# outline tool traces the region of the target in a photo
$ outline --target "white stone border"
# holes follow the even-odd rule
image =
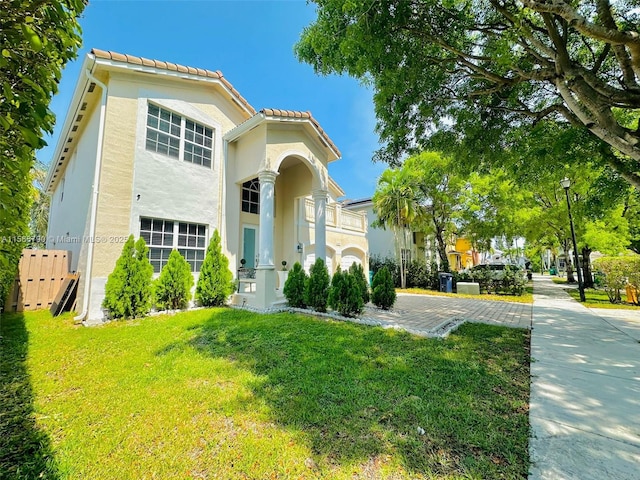
[[[431,330],[414,329],[405,327],[393,322],[388,322],[370,317],[346,317],[334,312],[320,312],[309,309],[297,308],[285,306],[275,307],[264,309],[246,306],[230,305],[231,308],[264,314],[290,312],[291,313],[299,313],[305,315],[317,317],[328,320],[333,320],[353,323],[370,326],[377,326],[386,329],[392,329],[406,332],[415,335],[428,338],[445,338],[452,332],[456,330],[468,320],[458,317],[454,317],[446,320]]]

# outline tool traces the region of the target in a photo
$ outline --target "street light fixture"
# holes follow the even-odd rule
[[[578,254],[577,245],[574,227],[571,211],[570,201],[569,197],[570,179],[566,177],[560,181],[561,186],[565,190],[567,205],[572,237],[574,256],[578,279],[578,284],[580,299],[581,303],[586,301],[584,290],[584,286],[583,282],[582,273],[580,266]]]

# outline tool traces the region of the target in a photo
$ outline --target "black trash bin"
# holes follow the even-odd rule
[[[443,272],[439,272],[440,292],[452,293],[453,275],[450,273]]]

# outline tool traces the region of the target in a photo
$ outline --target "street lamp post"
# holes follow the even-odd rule
[[[570,202],[569,195],[570,179],[566,177],[560,181],[561,186],[563,187],[565,191],[569,218],[573,244],[574,256],[578,279],[578,284],[580,299],[581,303],[586,301],[584,290],[584,287],[581,268],[580,267],[575,233],[574,226],[572,218]]]

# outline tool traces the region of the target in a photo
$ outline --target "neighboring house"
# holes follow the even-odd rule
[[[342,203],[344,209],[366,215],[366,223],[368,227],[367,235],[370,257],[391,258],[396,257],[396,249],[394,233],[390,228],[386,229],[371,226],[378,219],[373,209],[373,203],[371,198],[367,198],[356,200],[347,200]]]
[[[150,260],[157,274],[175,248],[187,259],[196,278],[214,229],[221,234],[223,250],[235,272],[245,258],[247,268],[255,268],[255,283],[250,291],[239,293],[233,301],[264,310],[283,300],[276,273],[284,260],[290,268],[297,260],[308,268],[317,256],[325,258],[331,271],[356,261],[367,268],[366,216],[343,209],[336,199],[345,194],[328,175],[327,166],[342,154],[309,112],[268,109],[256,111],[233,87],[221,73],[94,49],[85,59],[47,177],[46,188],[52,196],[47,247],[72,251],[72,269],[81,273],[78,295],[79,318],[100,322],[104,313],[101,308],[105,284],[129,234],[146,239],[150,249]]]
[[[396,258],[398,253],[392,228],[383,229],[372,226],[377,219],[371,198],[355,200],[347,200],[342,202],[344,209],[362,213],[366,215],[368,228],[367,234],[370,257],[389,258]],[[406,247],[401,249],[406,260],[423,260],[427,263],[435,262],[439,265],[440,263],[434,239],[421,232],[406,232],[407,238]],[[450,239],[446,248],[448,258],[451,269],[456,271],[469,268],[480,263],[480,253],[473,247],[468,239],[455,237]]]
[[[366,215],[366,222],[368,227],[367,235],[369,250],[369,258],[376,257],[383,259],[388,258],[396,258],[398,254],[394,232],[391,228],[372,227],[372,226],[377,219],[371,198],[354,200],[346,200],[342,202],[343,208],[347,210],[360,213]],[[420,232],[406,232],[407,243],[405,247],[404,244],[402,250],[406,260],[410,261],[414,259],[423,259],[428,263],[437,259],[434,242]]]
[[[465,238],[456,238],[447,248],[447,254],[451,270],[458,271],[468,269],[480,263],[480,254],[472,245],[471,241]]]

